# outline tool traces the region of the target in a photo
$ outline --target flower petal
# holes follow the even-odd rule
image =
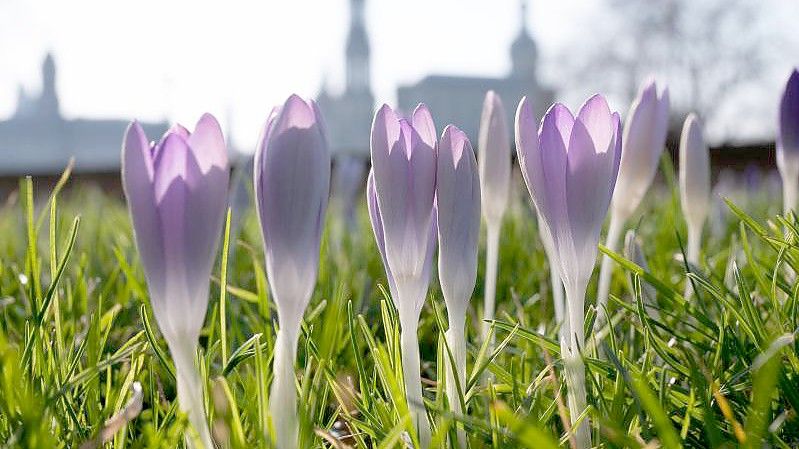
[[[316,114],[312,105],[296,96],[290,96],[281,109],[279,114],[268,127],[260,150],[255,182],[259,213],[266,249],[267,272],[282,323],[300,319],[307,305],[316,282],[322,226],[329,193],[330,159],[326,137],[316,120]]]
[[[377,192],[375,187],[373,170],[370,170],[367,180],[367,185],[366,189],[368,210],[372,227],[376,242],[386,274],[388,285],[392,298],[396,300],[397,296],[395,283],[387,262],[385,250],[385,239],[381,215],[377,198]]]
[[[214,167],[219,169],[228,167],[228,158],[223,134],[218,122],[211,114],[206,113],[202,115],[197,124],[193,133],[186,139],[196,159],[202,173],[207,173]]]
[[[680,143],[679,177],[681,190],[682,207],[687,221],[698,226],[704,222],[708,213],[710,197],[710,166],[708,149],[703,136],[702,127],[696,114],[690,113],[686,119],[682,131]]]
[[[583,105],[578,113],[577,120],[582,122],[592,139],[594,150],[598,152],[608,151],[613,134],[613,125],[611,117],[611,112],[607,103],[603,96],[597,94],[589,98]]]
[[[474,153],[467,137],[463,132],[453,125],[447,125],[440,139],[436,189],[439,248],[439,277],[449,311],[465,309],[474,287],[477,267],[477,247],[480,222],[480,198],[479,181]]]
[[[431,114],[428,108],[424,103],[418,104],[413,113],[411,122],[413,127],[419,134],[424,143],[431,148],[435,148],[437,140],[437,134],[434,122]]]
[[[779,143],[782,150],[798,155],[793,158],[799,158],[799,69],[794,69],[791,74],[788,80],[780,103],[779,122]]]
[[[481,118],[478,143],[479,159],[478,163],[480,174],[483,212],[487,219],[493,222],[498,222],[503,215],[507,205],[510,180],[511,156],[511,147],[507,121],[501,98],[492,91],[488,91],[485,98]]]
[[[161,238],[160,225],[156,207],[153,180],[153,172],[152,151],[145,134],[139,123],[135,121],[128,126],[125,134],[122,150],[122,165],[121,174],[123,187],[129,208],[137,245],[153,299],[162,300],[164,287],[164,268],[163,243]]]

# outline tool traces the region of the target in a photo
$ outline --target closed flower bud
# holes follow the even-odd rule
[[[277,336],[274,360],[274,378],[270,399],[270,405],[275,433],[276,447],[296,447],[298,434],[297,403],[293,365],[296,356],[297,342],[302,315],[312,296],[318,272],[320,244],[329,193],[331,163],[326,136],[320,113],[313,100],[308,102],[293,94],[281,107],[275,110],[267,122],[258,145],[254,161],[254,189],[265,248],[267,273],[277,310],[280,329]]]
[[[619,173],[612,202],[614,215],[618,214],[626,220],[634,211],[649,188],[655,175],[665,143],[668,126],[669,102],[669,92],[667,87],[659,93],[654,80],[650,80],[642,86],[630,109],[624,125]]]
[[[799,70],[794,68],[787,83],[781,100],[779,114],[779,126],[777,140],[777,164],[783,182],[784,208],[786,213],[797,206],[799,183]]]
[[[561,339],[561,351],[564,358],[569,404],[573,421],[586,408],[585,367],[578,352],[584,345],[584,302],[587,285],[596,259],[600,231],[609,206],[618,173],[621,150],[621,129],[619,113],[611,112],[604,98],[598,95],[587,100],[575,118],[564,105],[555,104],[547,111],[537,134],[531,106],[524,97],[517,108],[516,125],[516,142],[522,170],[528,189],[539,213],[551,235],[561,277],[565,287],[568,317]],[[577,448],[583,449],[590,446],[589,424],[584,420],[576,429]]]
[[[612,200],[612,213],[607,236],[606,246],[613,251],[617,250],[620,238],[626,222],[636,209],[652,183],[656,173],[661,153],[664,149],[668,126],[669,102],[668,87],[659,93],[654,78],[644,83],[632,104],[624,125],[619,173]],[[605,319],[604,313],[609,295],[612,265],[610,257],[604,255],[599,276],[597,300],[598,308],[598,316],[595,322],[595,329],[604,325]]]
[[[682,209],[688,226],[688,261],[693,264],[698,264],[702,228],[709,212],[711,187],[710,182],[710,168],[709,151],[704,139],[701,125],[697,115],[691,112],[685,120],[681,135],[679,153],[679,177]]]
[[[507,205],[511,171],[511,146],[506,115],[501,99],[494,91],[486,92],[481,118],[478,149],[482,211],[486,222],[487,237],[486,242],[486,270],[484,307],[482,332],[483,338],[487,338],[490,327],[490,321],[494,319],[495,309],[497,269],[499,254],[499,240],[501,224]]]
[[[376,200],[373,209],[379,213],[383,241],[385,269],[394,283],[393,300],[400,318],[402,360],[406,391],[406,400],[413,415],[412,420],[423,448],[429,445],[431,433],[424,408],[421,386],[420,361],[417,333],[419,317],[426,297],[429,281],[430,230],[432,225],[436,179],[436,132],[432,117],[424,105],[418,105],[410,120],[399,117],[389,106],[385,105],[377,111],[372,125],[371,142],[372,177]]]
[[[482,209],[487,223],[500,223],[507,207],[511,168],[511,145],[508,124],[503,104],[500,96],[493,91],[488,91],[485,97],[481,118],[478,145],[480,181],[480,188],[482,199]]]
[[[472,295],[476,279],[477,267],[477,252],[480,224],[480,183],[474,152],[466,135],[455,126],[450,125],[445,128],[439,143],[436,183],[439,250],[438,272],[441,286],[448,312],[449,328],[446,334],[446,339],[454,361],[454,366],[447,362],[447,392],[450,408],[457,413],[461,412],[461,396],[465,395],[466,377],[466,352],[465,329],[466,311]],[[465,447],[465,436],[461,430],[458,438],[460,447]]]
[[[201,117],[193,133],[178,125],[172,127],[157,144],[151,145],[140,125],[135,121],[127,128],[122,151],[122,181],[135,232],[137,246],[145,271],[156,321],[167,342],[176,365],[178,401],[182,410],[187,413],[203,444],[210,449],[211,441],[203,409],[202,382],[193,361],[207,308],[209,292],[208,285],[220,238],[227,202],[229,172],[226,148],[220,127],[212,115],[206,114]]]

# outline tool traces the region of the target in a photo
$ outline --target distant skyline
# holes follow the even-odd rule
[[[324,82],[336,93],[343,85],[344,44],[348,23],[348,0],[310,0],[247,2],[239,0],[217,4],[195,2],[143,0],[121,8],[119,3],[96,0],[0,0],[0,119],[13,115],[19,84],[31,93],[38,92],[41,62],[48,50],[54,54],[58,69],[57,86],[63,115],[72,118],[134,117],[145,120],[167,120],[192,125],[203,111],[213,112],[233,134],[232,139],[238,150],[252,151],[258,133],[271,108],[293,92],[309,98],[316,95]],[[367,0],[366,21],[372,48],[372,84],[377,103],[396,103],[396,85],[413,82],[429,74],[502,75],[510,69],[508,49],[520,26],[519,0],[408,0],[401,2]],[[556,88],[567,88],[565,100],[571,103],[596,90],[587,76],[580,86],[559,86],[557,61],[577,42],[598,11],[599,0],[532,0],[525,19],[540,49],[540,79]],[[767,88],[768,95],[756,101],[774,108],[782,85]],[[763,136],[773,131],[773,118],[760,114],[751,120],[762,121]],[[776,0],[768,3],[784,6],[789,13],[799,9],[787,0]],[[611,97],[612,106],[626,114],[626,105]],[[785,63],[785,71],[799,60]],[[750,98],[741,100],[743,105],[753,102]]]

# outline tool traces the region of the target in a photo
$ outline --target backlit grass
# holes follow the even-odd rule
[[[701,267],[687,267],[682,261],[685,232],[670,166],[663,164],[664,181],[633,220],[649,268],[645,269],[617,255],[609,311],[612,326],[588,337],[585,349],[593,445],[605,447],[781,447],[799,447],[799,304],[795,272],[799,274],[799,224],[776,215],[781,201],[763,191],[751,191],[747,201],[737,198],[705,228]],[[36,180],[21,179],[19,190],[0,208],[0,447],[49,448],[99,447],[128,448],[181,447],[186,422],[176,408],[174,369],[154,321],[124,202],[118,194],[71,184],[67,178],[52,191],[34,195]],[[442,383],[446,311],[434,277],[419,329],[427,406],[434,428],[434,447],[447,447],[459,425],[465,428],[470,448],[569,447],[568,423],[547,264],[526,193],[517,179],[501,237],[494,349],[479,340],[485,248],[481,246],[478,282],[467,322],[469,382],[459,387],[468,415],[450,414]],[[297,365],[302,447],[395,448],[410,444],[405,431],[410,424],[400,367],[398,318],[386,291],[384,273],[368,221],[364,198],[359,196],[357,226],[351,229],[334,202],[328,214],[318,284],[304,322]],[[199,357],[206,381],[206,403],[213,435],[222,448],[269,448],[268,397],[275,330],[256,216],[251,209],[233,211],[225,272],[217,261]],[[142,386],[142,411],[114,432],[102,433],[107,420],[127,407],[136,381]],[[595,282],[589,288],[586,330],[593,329]],[[683,298],[684,282],[694,282],[696,295]]]

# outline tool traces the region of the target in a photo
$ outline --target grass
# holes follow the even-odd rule
[[[670,166],[664,161],[665,185],[650,195],[635,221],[648,269],[617,255],[609,308],[612,326],[600,340],[589,332],[585,349],[590,408],[583,419],[590,419],[594,444],[603,447],[799,447],[799,303],[795,275],[799,270],[799,223],[776,215],[779,202],[765,191],[750,192],[746,200],[719,207],[705,230],[702,267],[687,267],[680,260],[685,234]],[[186,421],[175,405],[174,367],[154,321],[123,200],[91,186],[70,185],[68,172],[53,191],[35,195],[34,180],[26,179],[0,210],[0,448],[131,448],[182,447]],[[419,329],[427,407],[435,428],[434,447],[446,447],[459,425],[465,428],[470,448],[569,448],[568,420],[546,261],[524,187],[516,184],[501,238],[494,351],[479,340],[484,248],[468,323],[469,381],[460,388],[468,415],[451,414],[439,379],[443,379],[445,306],[434,279]],[[363,203],[358,209],[357,230],[348,229],[334,202],[328,214],[317,289],[305,317],[296,367],[302,425],[301,448],[403,448],[410,423],[400,368],[398,320],[385,288],[385,278]],[[275,330],[257,221],[251,209],[230,218],[232,232],[211,279],[211,302],[202,335],[199,358],[206,383],[206,404],[214,437],[224,448],[269,448],[268,395]],[[593,328],[595,280],[589,288],[586,330]],[[134,382],[141,384],[141,412],[137,415]],[[694,282],[696,295],[683,298],[684,282]],[[117,414],[116,428],[104,424]]]

